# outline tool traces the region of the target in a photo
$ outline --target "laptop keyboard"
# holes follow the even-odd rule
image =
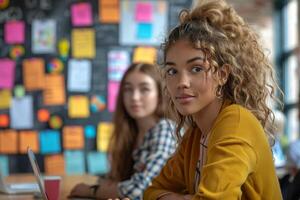
[[[24,183],[20,184],[9,184],[8,187],[9,189],[16,190],[39,190],[38,184],[34,183]]]

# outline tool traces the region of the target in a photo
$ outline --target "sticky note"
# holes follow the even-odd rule
[[[90,28],[82,28],[80,29],[73,29],[71,34],[72,42],[72,54],[73,58],[94,58],[96,54],[95,45],[95,30]]]
[[[59,131],[53,130],[44,130],[39,133],[40,144],[40,153],[45,154],[52,154],[59,153],[61,150],[61,144],[60,135]]]
[[[109,122],[102,122],[98,124],[97,139],[97,147],[98,151],[106,152],[108,149],[109,143],[112,135],[113,129],[113,124]]]
[[[0,61],[0,89],[3,88],[12,89],[13,85],[14,85],[15,71],[15,61],[5,58],[1,58]]]
[[[133,62],[143,62],[153,64],[156,62],[157,52],[157,50],[153,47],[138,47],[134,49],[133,58]]]
[[[152,17],[153,11],[152,4],[149,2],[137,2],[135,9],[135,20],[138,22],[150,22],[152,21]]]
[[[49,53],[55,53],[56,49],[56,21],[53,19],[45,19],[41,20],[37,19],[34,19],[32,23],[32,33],[31,42],[32,52],[36,54]]]
[[[130,55],[129,51],[125,50],[110,50],[108,53],[108,78],[111,82],[112,81],[120,82],[125,72],[130,64]]]
[[[118,6],[111,7],[109,6],[102,6],[100,11],[99,20],[102,23],[118,23],[120,20],[120,11]]]
[[[64,156],[61,154],[58,154],[54,155],[48,155],[44,157],[45,173],[51,175],[64,175],[65,173],[65,163]]]
[[[4,90],[0,90],[0,109],[6,109],[10,108],[11,104],[11,98],[12,100],[11,95],[12,97],[11,93],[11,90],[5,89]]]
[[[71,14],[72,24],[75,26],[87,26],[92,25],[92,11],[90,3],[84,2],[80,2],[82,3],[76,3],[71,6]]]
[[[47,105],[61,105],[65,104],[66,99],[65,95],[65,91],[64,76],[62,75],[57,75],[54,74],[50,75],[46,75],[45,78],[45,88],[43,92],[43,96],[44,104]]]
[[[117,82],[109,81],[108,86],[108,109],[110,112],[114,112],[115,111],[116,103],[117,98],[120,84],[121,83]]]
[[[152,37],[152,24],[148,23],[138,23],[137,26],[138,26],[137,29],[137,38],[140,39],[151,39]]]
[[[10,110],[11,123],[11,127],[15,129],[31,129],[33,126],[33,97],[28,95],[21,98],[13,98]]]
[[[74,92],[86,92],[90,91],[91,86],[92,70],[92,66],[91,61],[87,60],[82,60],[70,59],[68,63],[68,77],[67,86],[69,91]]]
[[[9,161],[8,156],[2,155],[0,155],[0,172],[3,177],[5,177],[9,175]]]
[[[9,126],[9,116],[6,114],[0,114],[0,128],[5,128]]]
[[[18,151],[18,136],[16,131],[14,130],[0,130],[0,153],[5,154],[16,154]]]
[[[88,97],[81,95],[75,95],[69,97],[68,106],[68,116],[71,118],[85,118],[89,117],[90,114],[89,109],[89,102]]]
[[[32,58],[28,59],[24,59],[23,62],[23,75],[24,85],[26,89],[26,90],[30,91],[39,90],[43,89],[45,85],[45,64],[43,59],[39,58]]]
[[[66,151],[64,152],[65,162],[65,168],[67,175],[80,175],[85,173],[85,166],[84,153],[81,151]]]
[[[83,127],[81,126],[64,126],[63,131],[63,147],[66,149],[83,149],[84,147],[84,136]]]
[[[24,21],[21,21],[13,20],[11,21],[7,21],[4,25],[4,39],[7,44],[15,44],[24,43],[25,37],[25,26]]]
[[[20,131],[19,134],[19,152],[25,154],[27,153],[27,147],[29,147],[31,148],[33,152],[38,153],[39,151],[39,144],[38,133],[35,131]]]
[[[87,156],[87,160],[88,172],[91,174],[105,174],[109,171],[109,167],[107,158],[107,154],[102,152],[89,152]]]

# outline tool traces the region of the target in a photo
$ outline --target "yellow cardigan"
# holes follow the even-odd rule
[[[199,155],[199,149],[201,133],[198,128],[190,128],[185,135],[180,145],[178,150],[162,170],[159,176],[154,179],[152,185],[144,192],[144,200],[154,200],[166,193],[173,192],[193,195],[193,200],[199,199],[220,200],[235,200],[239,199],[246,200],[281,200],[282,198],[280,189],[274,166],[271,149],[264,131],[260,123],[254,115],[246,109],[236,104],[232,104],[222,109],[215,122],[212,128],[208,142],[206,162],[203,167],[201,173],[201,180],[197,191],[194,190],[195,170]]]

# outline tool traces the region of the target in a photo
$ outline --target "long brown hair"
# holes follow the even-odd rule
[[[132,72],[137,71],[145,74],[151,77],[155,82],[157,87],[158,95],[158,104],[155,113],[154,113],[157,118],[158,119],[164,116],[164,107],[162,95],[162,89],[160,75],[157,66],[151,64],[143,63],[135,63],[130,65],[123,77],[121,81],[119,92],[117,99],[117,103],[116,108],[114,115],[114,129],[112,137],[110,142],[109,149],[109,153],[111,157],[111,168],[109,176],[112,180],[121,181],[128,179],[132,175],[133,171],[133,161],[132,156],[133,148],[137,138],[138,130],[137,125],[135,121],[128,113],[125,108],[123,100],[124,87],[124,83],[127,76]]]
[[[226,83],[222,88],[223,98],[245,107],[251,111],[261,123],[270,139],[273,137],[272,132],[268,130],[268,127],[272,127],[274,116],[267,102],[270,97],[280,104],[282,104],[275,95],[276,90],[281,92],[275,79],[273,69],[261,46],[258,41],[258,37],[256,34],[235,11],[232,7],[222,0],[199,0],[197,5],[190,11],[184,10],[179,14],[180,24],[171,31],[162,46],[164,53],[164,63],[166,58],[166,54],[172,45],[178,41],[184,39],[190,42],[196,48],[204,51],[214,73],[216,72],[223,66],[228,64],[230,73]],[[191,116],[182,116],[176,109],[169,95],[166,95],[168,99],[167,104],[169,106],[168,111],[173,112],[172,116],[176,116],[177,125],[176,136],[180,139],[179,130],[187,123],[191,123]],[[164,89],[167,94],[167,88]]]

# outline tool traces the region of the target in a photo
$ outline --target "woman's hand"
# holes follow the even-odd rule
[[[92,193],[90,187],[91,186],[83,183],[79,183],[81,184],[78,184],[71,190],[70,195],[72,197],[92,197],[93,194]]]

